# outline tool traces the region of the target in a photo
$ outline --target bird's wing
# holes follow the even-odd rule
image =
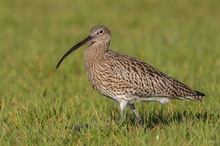
[[[116,76],[121,83],[126,84],[127,89],[130,94],[131,94],[144,97],[155,96],[164,96],[178,98],[185,97],[191,99],[201,99],[201,97],[205,95],[203,94],[198,92],[191,89],[191,88],[175,79],[168,76],[161,72],[155,68],[135,58],[117,53],[114,53],[114,58],[112,58],[109,68],[113,71],[110,71]]]

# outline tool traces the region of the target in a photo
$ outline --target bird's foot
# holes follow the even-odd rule
[[[141,125],[141,128],[144,124],[144,122],[142,118],[140,116],[137,120],[137,121],[140,127]]]

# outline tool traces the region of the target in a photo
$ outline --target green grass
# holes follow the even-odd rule
[[[0,67],[0,145],[135,145],[220,145],[220,139],[220,66],[220,10],[220,2],[216,0],[200,0],[182,1],[170,0],[166,1],[158,0],[122,1],[100,0],[86,2],[79,0],[74,1],[42,0],[35,1],[21,0],[2,0],[0,4]],[[159,114],[162,105],[155,103],[138,103],[137,107],[145,121],[145,128],[138,127],[132,112],[127,110],[124,124],[120,127],[116,124],[119,110],[118,105],[95,92],[88,83],[83,63],[85,47],[78,50],[66,59],[57,71],[55,67],[61,56],[73,45],[88,35],[90,28],[98,24],[103,24],[109,27],[112,32],[112,39],[110,49],[136,57],[154,66],[167,74],[180,80],[195,89],[205,93],[206,97],[203,102],[185,101],[173,101],[164,107],[163,114]],[[76,131],[75,126],[89,123],[91,127]]]

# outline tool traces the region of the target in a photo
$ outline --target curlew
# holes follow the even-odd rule
[[[121,112],[120,117],[120,121],[123,119],[126,107],[128,105],[135,115],[139,124],[143,123],[142,119],[134,104],[138,102],[158,102],[163,104],[167,103],[170,99],[178,99],[183,100],[187,99],[192,100],[202,100],[204,94],[192,89],[188,86],[171,77],[170,77],[148,64],[142,61],[130,56],[125,55],[109,50],[109,46],[111,38],[111,34],[109,29],[104,26],[95,26],[90,30],[90,35],[80,42],[71,48],[61,59],[57,64],[56,68],[58,68],[61,62],[72,52],[78,48],[90,42],[85,54],[84,63],[89,81],[94,89],[99,93],[117,102],[120,106]]]

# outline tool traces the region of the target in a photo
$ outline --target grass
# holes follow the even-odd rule
[[[0,4],[0,54],[1,60],[0,81],[0,145],[135,145],[220,145],[220,97],[219,83],[220,65],[219,51],[220,45],[220,20],[219,1],[215,0],[206,1],[202,0],[180,1],[171,0],[167,1],[156,0],[126,1],[97,0],[88,2],[78,0],[74,1],[69,0],[63,1],[42,0],[34,1],[22,0],[18,1],[10,0],[2,0]],[[203,102],[183,101],[172,101],[163,108],[163,114],[159,114],[162,105],[155,103],[138,103],[137,107],[145,121],[145,128],[138,127],[132,112],[127,110],[124,124],[120,127],[116,124],[119,108],[111,101],[95,92],[88,83],[83,63],[85,47],[78,50],[66,59],[57,71],[55,67],[61,56],[74,44],[88,35],[90,28],[98,24],[103,24],[109,27],[112,33],[111,49],[136,57],[154,66],[167,74],[180,80],[195,89],[205,93],[206,97]],[[76,131],[75,126],[90,123],[91,127]]]

